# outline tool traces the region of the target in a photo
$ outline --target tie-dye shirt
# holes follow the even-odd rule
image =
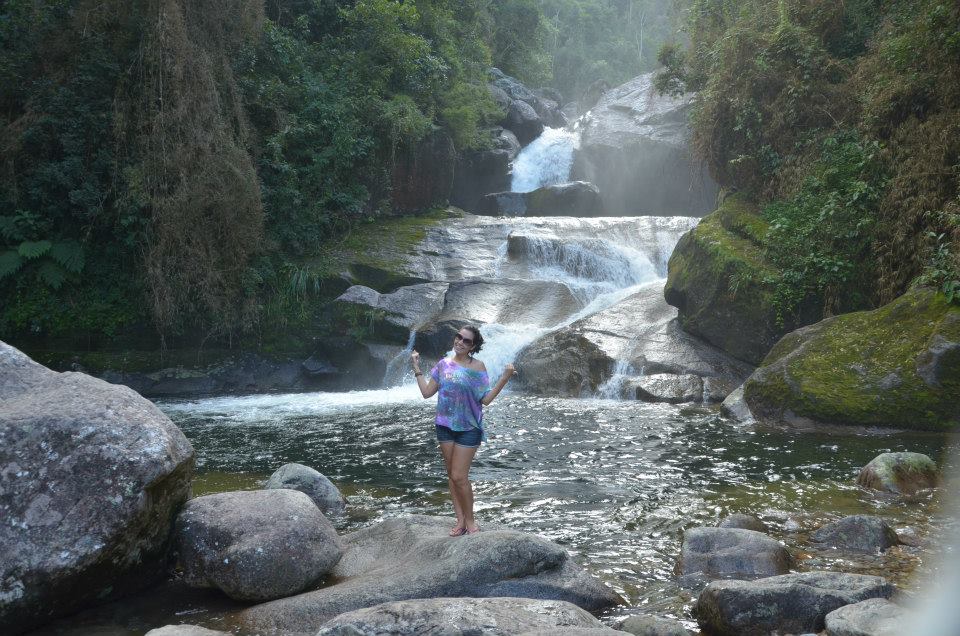
[[[488,374],[484,371],[473,370],[462,366],[445,357],[439,361],[430,372],[430,376],[439,384],[436,423],[455,431],[465,431],[475,428],[482,428],[482,420],[483,414],[481,400],[490,390]]]

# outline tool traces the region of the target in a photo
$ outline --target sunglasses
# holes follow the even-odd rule
[[[474,344],[474,340],[471,338],[466,338],[458,333],[454,337],[455,341],[459,341],[463,342],[466,346],[471,346]]]

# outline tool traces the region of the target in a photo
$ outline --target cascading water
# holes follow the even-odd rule
[[[546,128],[542,134],[522,150],[513,163],[511,190],[515,192],[529,192],[543,186],[561,183],[568,181],[573,161],[573,153],[579,142],[579,131],[562,128]]]

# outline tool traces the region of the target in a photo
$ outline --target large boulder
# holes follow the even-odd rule
[[[781,337],[791,329],[819,320],[819,308],[803,306],[797,322],[780,322],[773,299],[778,270],[767,261],[761,242],[768,226],[751,203],[738,194],[727,197],[715,212],[703,218],[698,225],[679,240],[668,263],[668,276],[664,292],[667,302],[678,309],[680,323],[683,329],[739,359],[754,365],[758,364]]]
[[[520,151],[520,142],[511,131],[499,127],[487,131],[491,147],[480,150],[469,150],[464,152],[457,158],[450,200],[452,204],[472,212],[476,212],[479,200],[483,195],[509,190],[511,183],[511,163]]]
[[[480,198],[475,209],[476,214],[490,216],[525,216],[527,211],[527,198],[526,193],[508,191],[488,194]]]
[[[840,607],[873,598],[890,598],[896,589],[882,577],[825,572],[807,572],[770,577],[754,581],[727,580],[711,582],[699,595],[695,609],[699,625],[706,631],[716,636],[767,636],[771,633],[815,633],[823,630],[826,615]]]
[[[935,462],[928,456],[920,453],[906,452],[896,452],[894,453],[882,453],[869,462],[859,473],[857,481],[858,485],[871,489],[905,495],[911,495],[921,490],[937,487],[940,482],[940,472]]]
[[[763,533],[766,533],[768,530],[767,526],[759,519],[752,515],[740,513],[735,513],[729,515],[720,521],[717,527],[724,528],[734,528],[745,529]]]
[[[580,146],[576,152],[572,175],[574,179],[589,181],[599,187],[607,213],[615,215],[637,215],[641,214],[702,216],[714,208],[718,188],[701,164],[694,158],[689,145],[690,132],[688,122],[693,94],[680,98],[658,94],[653,84],[654,73],[650,73],[633,79],[622,85],[604,92],[583,122]],[[590,108],[588,99],[581,110]]]
[[[431,634],[482,634],[486,636],[512,636],[531,631],[543,631],[553,634],[560,629],[573,627],[603,629],[604,625],[587,611],[567,602],[502,597],[498,598],[446,598],[411,600],[391,602],[344,613],[324,623],[317,636],[365,636]],[[609,633],[618,633],[607,628]]]
[[[559,105],[563,98],[557,92],[551,89],[543,89],[533,90],[525,86],[515,78],[506,75],[498,69],[494,68],[490,70],[493,80],[491,86],[491,94],[502,108],[505,100],[499,95],[494,93],[494,88],[503,92],[511,101],[507,104],[508,112],[510,105],[516,102],[521,102],[531,107],[543,125],[554,127],[561,127],[567,124],[566,118]]]
[[[515,134],[520,143],[525,146],[538,137],[544,131],[544,124],[534,108],[524,101],[514,99],[510,104],[503,126]]]
[[[172,526],[176,513],[189,496],[195,451],[182,433],[158,408],[125,386],[114,385],[76,372],[56,373],[36,363],[16,349],[0,341],[0,547],[0,633],[17,633],[89,605],[111,600],[140,589],[156,581],[166,571]]]
[[[179,625],[168,625],[148,631],[145,636],[230,636],[230,632],[219,631],[208,629],[200,626],[188,624],[183,624]]]
[[[888,524],[878,517],[870,515],[852,515],[830,523],[817,530],[811,537],[812,541],[828,547],[849,551],[871,553],[877,553],[899,544],[896,533]]]
[[[325,576],[343,555],[343,548],[332,525],[306,494],[288,489],[227,492],[200,497],[189,501],[177,519],[176,529],[179,558],[185,583],[198,588],[216,587],[234,599],[246,601],[264,601],[302,592]]]
[[[583,181],[575,181],[544,186],[525,194],[526,206],[525,215],[530,216],[572,216],[581,217],[602,216],[604,212],[602,197],[598,188],[594,184]]]
[[[406,344],[410,331],[426,323],[430,318],[441,310],[448,287],[448,283],[438,282],[432,282],[402,287],[388,294],[382,294],[370,288],[359,285],[352,286],[336,299],[335,306],[340,321],[365,329],[364,340]]]
[[[452,139],[447,133],[438,130],[431,132],[413,146],[400,146],[393,156],[392,166],[390,199],[392,208],[395,212],[406,213],[413,213],[434,207],[445,205],[450,197],[454,176],[456,153]]]
[[[929,289],[915,289],[879,309],[841,315],[795,331],[783,337],[744,385],[744,398],[754,418],[766,422],[804,426],[812,423],[927,430],[956,430],[960,422],[960,410],[957,405],[960,394],[960,306],[949,303],[943,295]]]
[[[679,622],[648,615],[634,615],[626,618],[617,624],[617,629],[635,636],[690,636],[690,632]]]
[[[591,612],[620,602],[616,594],[572,562],[563,548],[540,537],[509,530],[501,530],[488,524],[481,533],[454,538],[447,536],[452,519],[419,516],[389,520],[342,537],[348,551],[331,573],[337,583],[325,588],[255,606],[241,612],[234,619],[243,629],[262,634],[284,634],[290,632],[315,632],[325,622],[339,614],[392,601],[441,597],[512,597],[569,601]]]
[[[694,527],[685,531],[679,564],[679,574],[684,575],[699,575],[711,579],[753,579],[785,574],[790,570],[792,559],[784,546],[772,538],[760,532],[737,528]]]
[[[911,614],[904,608],[884,598],[874,598],[841,607],[828,614],[825,619],[826,636],[903,636],[909,633],[909,626],[911,622]]]
[[[329,479],[317,470],[298,463],[289,463],[282,466],[273,473],[264,485],[264,489],[288,489],[302,492],[308,496],[324,514],[338,514],[344,511],[346,504],[346,499]]]
[[[595,394],[611,378],[618,363],[626,362],[627,372],[619,390],[621,397],[665,402],[718,401],[727,395],[720,387],[730,391],[749,375],[752,368],[679,329],[676,310],[664,302],[661,280],[644,285],[634,294],[609,308],[550,333],[532,343],[518,357],[519,379],[527,389],[540,394],[570,396]]]

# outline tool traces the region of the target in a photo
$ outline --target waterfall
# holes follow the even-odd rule
[[[515,192],[529,192],[543,186],[567,182],[573,162],[573,153],[579,142],[579,131],[562,128],[546,128],[542,134],[522,150],[513,163],[511,190]]]
[[[390,387],[402,384],[407,380],[407,376],[412,374],[410,362],[410,356],[413,350],[417,330],[413,329],[410,332],[407,343],[404,349],[400,352],[387,364],[381,385],[385,387]]]

